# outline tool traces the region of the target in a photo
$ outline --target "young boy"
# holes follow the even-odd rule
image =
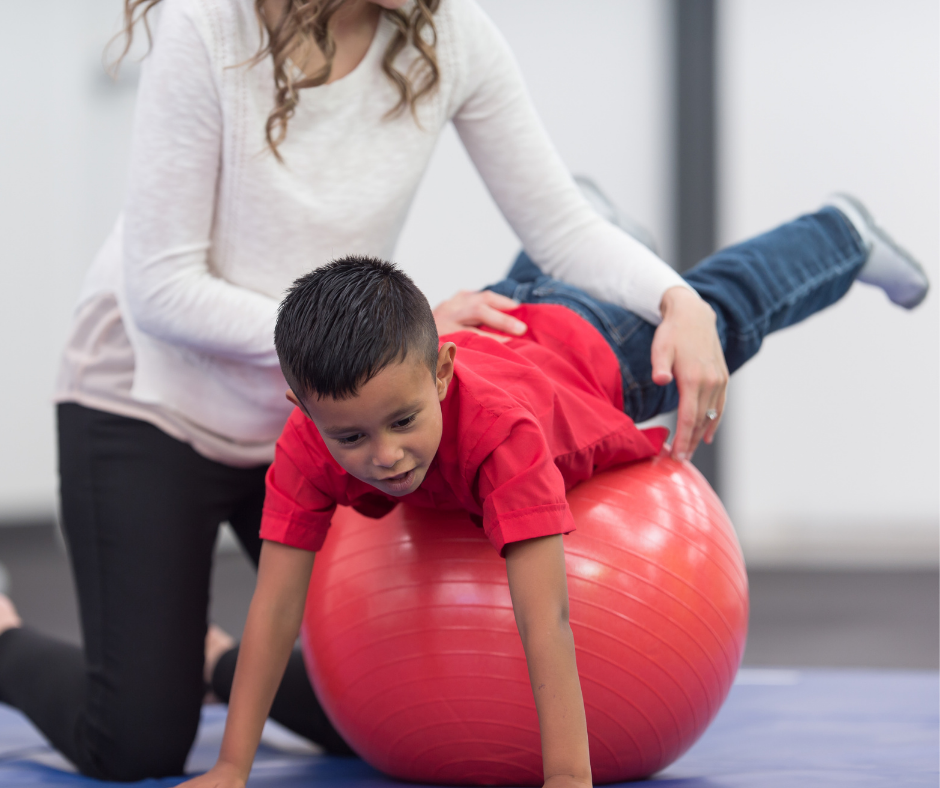
[[[417,506],[467,510],[505,559],[515,617],[525,652],[541,730],[545,785],[586,786],[591,784],[587,734],[568,608],[562,535],[574,530],[565,491],[603,468],[656,455],[664,441],[663,431],[640,431],[625,412],[642,419],[675,406],[675,388],[654,386],[649,379],[649,352],[653,327],[625,311],[545,276],[526,258],[519,259],[507,279],[492,288],[525,303],[512,313],[529,327],[524,337],[512,337],[463,331],[439,340],[429,305],[412,281],[392,264],[369,258],[347,257],[300,278],[282,303],[274,340],[295,409],[282,436],[268,476],[258,580],[241,647],[219,763],[193,785],[244,786],[267,714],[299,629],[315,552],[324,542],[337,503],[380,517],[405,497]],[[714,310],[728,366],[733,371],[757,351],[765,334],[800,320],[839,299],[858,276],[880,284],[893,300],[910,307],[923,298],[927,281],[918,265],[883,234],[856,202],[843,202],[711,257],[686,278]]]

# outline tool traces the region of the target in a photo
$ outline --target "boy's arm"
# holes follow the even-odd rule
[[[515,618],[525,652],[540,725],[545,785],[553,788],[591,786],[591,776],[585,715],[575,655],[574,642],[568,620],[568,598],[562,535],[554,535],[507,544],[505,551],[507,571]]]
[[[210,771],[186,784],[192,788],[224,788],[245,786],[265,722],[300,628],[315,553],[264,540],[260,557],[257,582],[240,647],[225,729],[218,762]]]

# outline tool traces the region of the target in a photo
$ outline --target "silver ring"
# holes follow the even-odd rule
[[[712,408],[705,411],[705,418],[710,421],[715,421],[718,417],[718,413],[716,409]]]

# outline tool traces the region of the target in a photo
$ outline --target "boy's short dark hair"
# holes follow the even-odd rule
[[[355,396],[359,387],[395,361],[403,361],[410,352],[417,352],[434,376],[437,367],[438,337],[433,315],[427,300],[411,279],[393,264],[376,258],[361,256],[348,256],[333,261],[297,279],[280,305],[274,335],[275,346],[285,379],[298,397],[314,395],[339,399]]]

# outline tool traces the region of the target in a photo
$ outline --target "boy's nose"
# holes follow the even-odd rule
[[[402,448],[392,443],[385,443],[377,446],[373,458],[373,464],[378,467],[387,468],[392,469],[404,456],[404,452]]]

